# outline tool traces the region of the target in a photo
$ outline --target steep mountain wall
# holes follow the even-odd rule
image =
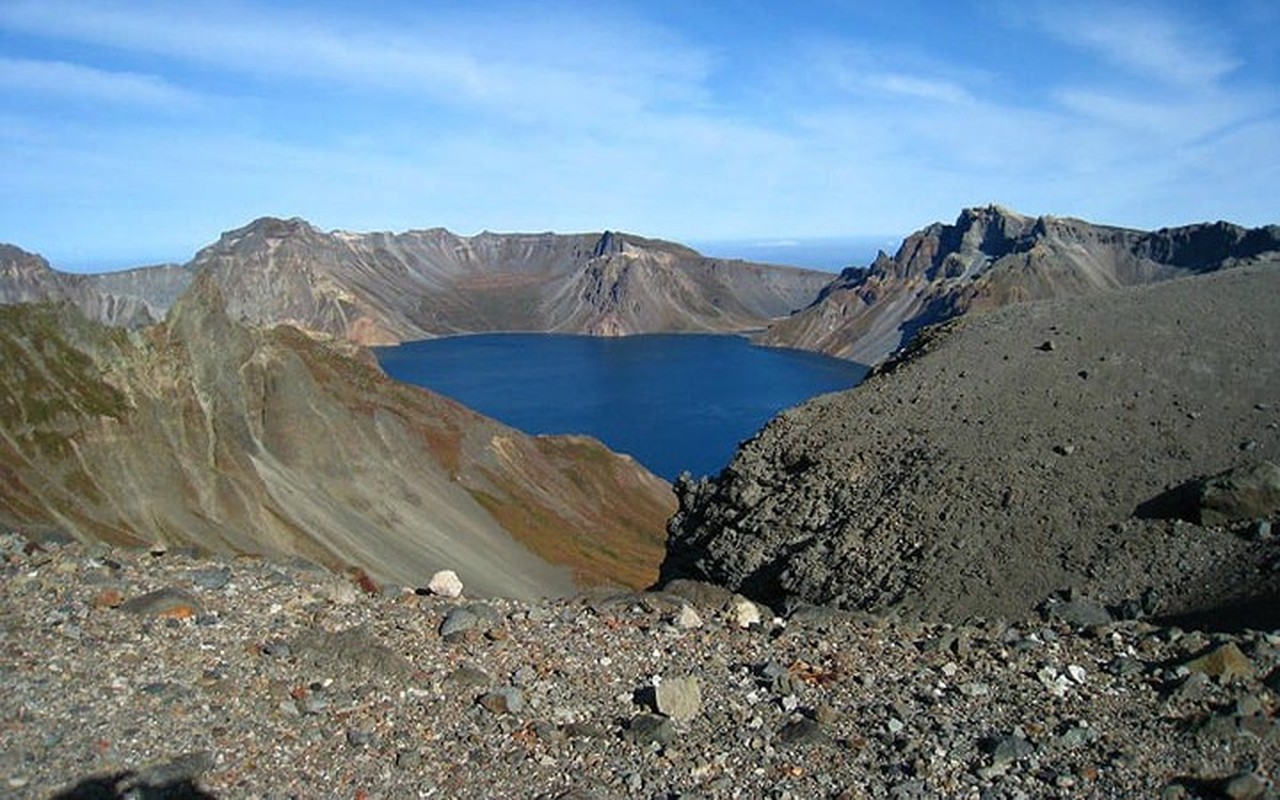
[[[1139,285],[1213,270],[1280,252],[1280,225],[1252,230],[1222,222],[1147,232],[1097,225],[1069,218],[1024,216],[997,206],[964,210],[952,226],[936,223],[908,237],[892,258],[882,253],[868,268],[846,270],[806,309],[773,325],[759,340],[765,344],[814,350],[875,365],[910,339],[923,327],[970,311],[983,311],[1014,302],[1080,295],[1123,286]]]
[[[271,324],[282,321],[366,344],[384,344],[441,334],[488,331],[545,331],[618,335],[647,332],[728,331],[757,328],[808,303],[831,277],[825,273],[704,258],[687,247],[618,233],[565,235],[549,234],[491,234],[463,237],[439,229],[393,234],[324,233],[301,220],[262,219],[230,233],[198,253],[192,265],[213,275],[226,295],[230,312],[254,323]]]
[[[652,580],[661,554],[664,521],[674,508],[669,486],[633,462],[584,437],[528,437],[431,393],[392,382],[360,351],[347,352],[286,326],[260,331],[228,318],[215,282],[204,275],[178,303],[165,324],[131,333],[90,323],[68,308],[22,305],[0,309],[0,522],[26,530],[62,529],[82,539],[137,544],[188,544],[212,551],[297,555],[335,567],[359,566],[378,578],[419,586],[437,569],[455,568],[472,592],[526,597],[569,592],[577,585],[603,582],[642,585]]]
[[[115,326],[138,327],[157,322],[191,282],[194,272],[188,268],[174,265],[165,265],[97,275],[80,275],[56,271],[42,258],[11,245],[0,244],[0,305],[45,301],[70,303],[91,319]]]

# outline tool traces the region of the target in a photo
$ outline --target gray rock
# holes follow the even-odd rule
[[[1052,599],[1043,606],[1044,614],[1048,619],[1058,621],[1079,628],[1108,624],[1113,621],[1112,616],[1101,603],[1091,598],[1075,595],[1068,599]]]
[[[498,621],[498,614],[489,606],[482,603],[473,603],[453,608],[446,616],[439,629],[440,635],[445,638],[457,638],[457,634],[463,634],[471,630],[485,627],[494,624]]]
[[[665,717],[649,714],[641,714],[632,718],[628,723],[624,738],[640,746],[647,746],[652,744],[667,745],[675,741],[676,732],[671,720]]]
[[[578,721],[568,723],[563,727],[563,731],[566,737],[570,738],[591,739],[603,739],[607,737],[607,731],[601,726],[593,722],[587,721]]]
[[[120,606],[121,611],[142,616],[168,618],[193,618],[204,614],[203,606],[195,596],[185,590],[174,588],[164,588],[130,599]]]
[[[481,668],[468,663],[463,663],[449,674],[445,679],[446,684],[464,689],[485,686],[492,682],[491,676]]]
[[[658,712],[677,721],[689,721],[701,712],[701,696],[700,685],[697,679],[693,677],[664,678],[655,688],[655,705]]]
[[[230,567],[214,567],[194,570],[189,574],[193,585],[199,588],[210,590],[216,590],[225,587],[230,581],[232,573]]]
[[[1201,525],[1221,525],[1236,521],[1271,517],[1280,511],[1280,467],[1267,460],[1256,465],[1236,468],[1205,479],[1198,487],[1197,502]]]
[[[782,744],[791,746],[810,745],[824,741],[827,737],[821,725],[815,720],[805,717],[785,723],[778,731],[778,739]]]
[[[523,710],[526,704],[523,692],[515,687],[505,687],[486,693],[478,699],[478,703],[487,710],[495,714],[518,714]]]
[[[1028,756],[1034,752],[1034,747],[1023,735],[1015,733],[1001,738],[991,743],[989,747],[992,759],[992,766],[998,768],[1010,765]]]
[[[1251,771],[1238,774],[1227,779],[1224,783],[1222,789],[1223,794],[1231,800],[1256,800],[1265,796],[1270,788],[1268,783],[1264,778]]]
[[[395,763],[397,767],[407,770],[415,770],[421,766],[423,758],[420,752],[416,750],[404,750],[397,754]]]

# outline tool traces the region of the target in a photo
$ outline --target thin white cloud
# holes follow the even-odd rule
[[[0,57],[0,90],[38,95],[43,97],[60,96],[95,100],[110,103],[135,104],[173,108],[189,106],[197,100],[195,95],[157,76],[127,72],[113,72],[62,61],[49,61]]]
[[[1069,44],[1092,51],[1111,64],[1153,80],[1185,87],[1211,86],[1238,68],[1242,62],[1225,49],[1214,37],[1210,28],[1185,24],[1153,7],[1140,9],[1109,4],[1089,5],[1056,3],[1042,8],[1040,22],[1046,32]]]
[[[590,18],[544,15],[515,20],[439,11],[397,29],[359,18],[316,17],[308,11],[271,11],[230,3],[212,7],[198,4],[144,3],[109,6],[81,0],[14,0],[0,5],[0,28],[85,42],[153,55],[274,84],[285,78],[398,93],[440,101],[475,105],[520,119],[566,114],[578,119],[632,112],[647,105],[697,100],[707,61],[699,51],[665,38],[650,26],[621,24],[597,14]]]
[[[925,100],[951,104],[970,104],[975,100],[968,90],[955,82],[902,74],[887,73],[866,75],[861,81],[863,85],[873,90]]]

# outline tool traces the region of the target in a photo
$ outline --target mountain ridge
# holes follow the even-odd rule
[[[131,332],[87,321],[74,308],[39,305],[0,306],[0,382],[6,392],[0,420],[0,521],[19,530],[62,530],[82,539],[134,545],[193,545],[208,551],[296,555],[339,569],[358,567],[381,580],[421,586],[435,569],[455,568],[476,592],[531,596],[568,593],[577,585],[603,582],[642,585],[651,579],[661,554],[662,526],[673,507],[669,485],[587,437],[529,437],[437,395],[387,379],[364,349],[320,340],[288,325],[259,330],[229,317],[215,281],[202,274],[174,307],[165,323]]]
[[[922,328],[972,311],[984,311],[1014,302],[1080,295],[1211,271],[1280,251],[1280,225],[1249,229],[1222,221],[1145,231],[1092,223],[1068,217],[1023,215],[995,204],[963,209],[953,224],[934,223],[906,237],[893,257],[883,252],[867,267],[845,270],[823,289],[812,305],[773,325],[756,340],[770,346],[798,347],[874,365],[905,344]]]

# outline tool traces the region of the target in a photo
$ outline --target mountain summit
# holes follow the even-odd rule
[[[869,364],[877,363],[911,339],[920,328],[971,311],[987,310],[1013,302],[1075,296],[1112,288],[1144,284],[1219,269],[1280,251],[1280,225],[1249,230],[1223,221],[1146,232],[1051,216],[1029,217],[996,205],[962,210],[954,224],[935,223],[907,237],[893,257],[883,253],[867,268],[847,270],[823,289],[817,300],[804,310],[773,325],[760,341],[765,344],[815,350]]]

